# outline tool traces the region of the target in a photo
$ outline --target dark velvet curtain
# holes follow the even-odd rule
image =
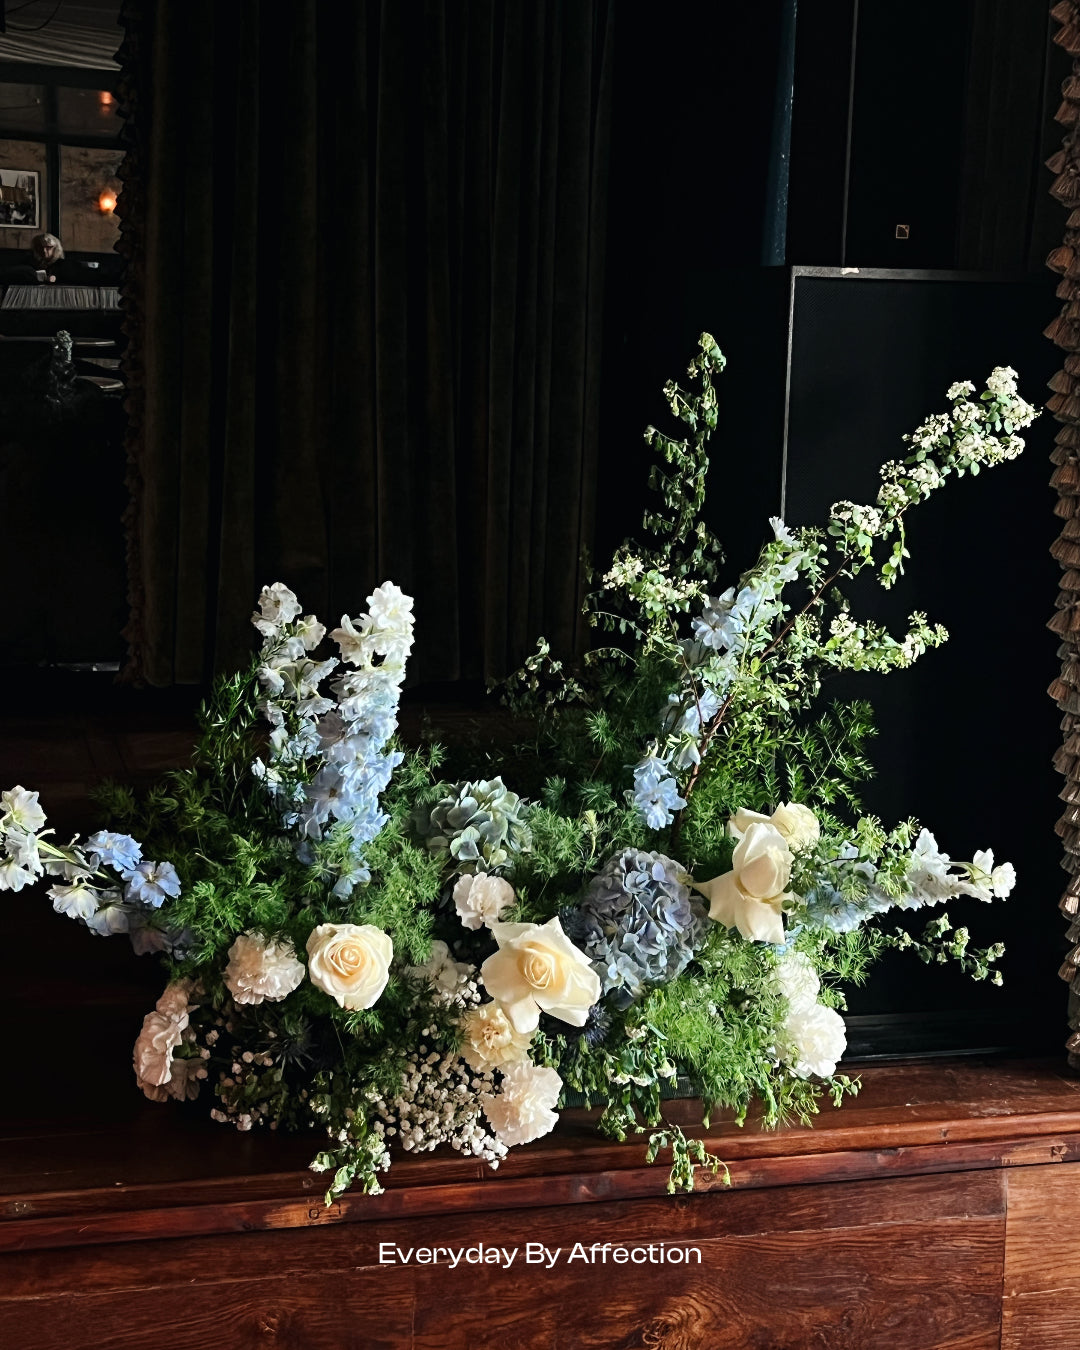
[[[249,615],[261,584],[283,579],[323,618],[358,612],[372,586],[389,577],[417,597],[416,681],[471,679],[506,673],[544,632],[566,654],[580,646],[581,548],[589,543],[594,518],[605,200],[612,77],[613,7],[609,0],[354,3],[128,0],[123,64],[133,184],[123,229],[129,264],[131,514],[129,520],[131,675],[151,683],[198,682],[250,651]]]

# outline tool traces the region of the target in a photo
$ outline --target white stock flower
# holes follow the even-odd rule
[[[499,1140],[509,1147],[530,1142],[550,1132],[559,1120],[554,1108],[562,1088],[562,1081],[555,1069],[538,1067],[525,1061],[505,1069],[500,1091],[497,1095],[482,1094],[483,1109]]]
[[[51,887],[47,893],[52,901],[54,912],[87,922],[96,912],[98,907],[97,893],[91,888],[80,883],[70,885],[58,885]]]
[[[460,877],[454,888],[453,897],[458,915],[463,925],[470,930],[477,930],[482,926],[499,920],[500,916],[513,902],[515,897],[513,888],[504,878],[488,874],[468,874]]]
[[[789,1015],[805,1010],[815,1004],[820,990],[820,980],[812,961],[805,953],[790,950],[779,957],[775,970],[775,977],[778,988],[787,1002]]]
[[[574,1026],[584,1027],[590,1009],[599,999],[601,991],[600,981],[589,960],[564,934],[559,919],[555,917],[544,924],[491,922],[490,927],[500,949],[486,959],[481,968],[481,978],[488,992],[502,1005],[515,1030],[529,1034],[537,1028],[541,1010]]]
[[[483,1072],[492,1068],[502,1068],[527,1059],[532,1033],[517,1032],[499,1003],[492,1002],[468,1009],[462,1021],[464,1038],[461,1050],[462,1056],[474,1071]]]
[[[35,876],[33,872],[21,868],[15,860],[10,858],[0,862],[0,890],[9,890],[17,893],[26,886],[34,884]]]
[[[1016,874],[1014,866],[1008,861],[993,868],[991,876],[991,884],[994,896],[998,898],[1005,898],[1010,894],[1016,883]]]
[[[710,918],[738,930],[745,939],[775,943],[784,942],[783,903],[791,897],[786,890],[790,876],[792,857],[786,840],[774,825],[762,821],[752,821],[747,826],[732,855],[732,870],[704,883],[693,883],[695,889],[708,898]]]
[[[259,632],[268,637],[276,636],[281,627],[295,619],[301,613],[301,607],[294,593],[282,583],[278,582],[262,588],[258,602],[259,608],[252,616],[252,622]]]
[[[274,942],[254,930],[239,935],[229,949],[229,961],[224,973],[224,981],[237,1004],[257,1004],[266,1001],[280,1001],[300,985],[304,975],[304,965],[298,961],[292,944],[288,941]]]
[[[29,833],[35,833],[43,827],[47,818],[39,803],[39,792],[24,789],[20,784],[11,789],[3,791],[0,795],[0,826],[6,829],[15,826]]]
[[[832,1075],[846,1048],[846,1031],[843,1019],[835,1010],[817,1003],[791,1011],[784,1027],[789,1046],[785,1057],[796,1075],[802,1078],[817,1076],[826,1078]]]
[[[386,933],[372,925],[338,924],[327,923],[316,927],[307,941],[308,973],[313,984],[336,1000],[340,1007],[351,1010],[368,1009],[378,1000],[386,986],[393,953],[392,941]]]
[[[414,600],[392,582],[387,581],[378,587],[368,598],[369,615],[374,625],[379,629],[403,630],[411,631],[414,625],[413,606]]]

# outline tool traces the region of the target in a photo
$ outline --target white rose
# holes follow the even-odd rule
[[[798,1077],[807,1078],[811,1076],[830,1077],[846,1049],[846,1031],[843,1019],[834,1009],[816,1003],[792,1012],[785,1024],[784,1030],[790,1045],[786,1058]]]
[[[229,961],[224,974],[224,981],[237,1004],[258,1004],[264,1001],[281,1001],[301,983],[304,973],[304,965],[297,960],[295,950],[289,941],[273,942],[258,932],[248,931],[238,936],[229,950]]]
[[[537,1067],[526,1060],[505,1070],[500,1092],[496,1095],[483,1094],[481,1098],[484,1112],[500,1141],[510,1147],[537,1139],[550,1132],[559,1120],[554,1108],[562,1088],[562,1080],[554,1069]]]
[[[468,1064],[479,1073],[492,1068],[500,1068],[527,1060],[532,1034],[516,1031],[500,1004],[494,1002],[469,1009],[462,1022],[464,1037],[461,1054]]]
[[[790,849],[799,850],[816,843],[820,836],[820,825],[814,813],[804,805],[796,803],[781,803],[773,813],[771,822],[785,838]]]
[[[728,832],[740,840],[752,824],[771,824],[771,818],[767,815],[744,808],[739,808],[729,819]]]
[[[820,988],[820,980],[811,960],[804,953],[792,951],[781,956],[776,965],[775,976],[780,992],[787,1002],[789,1015],[815,1005]]]
[[[563,933],[559,920],[556,916],[543,925],[532,923],[505,924],[494,922],[489,926],[500,948],[481,966],[481,979],[491,996],[502,1004],[508,1018],[518,1032],[530,1033],[538,1027],[540,1010],[575,1026],[584,1026],[589,1010],[600,998],[600,981],[587,958]]]
[[[352,1010],[369,1008],[379,999],[386,985],[393,953],[392,941],[386,933],[372,925],[338,924],[321,924],[314,930],[307,941],[308,973],[312,983],[335,999],[341,1007]]]
[[[792,850],[798,850],[816,842],[820,836],[820,825],[814,813],[806,806],[796,803],[781,803],[771,816],[741,808],[729,819],[729,832],[740,840],[752,824],[770,824],[780,832]]]
[[[503,912],[513,903],[515,896],[512,886],[502,877],[485,874],[463,875],[454,886],[453,897],[458,914],[464,927],[474,930],[498,920]]]
[[[748,825],[732,856],[732,870],[703,884],[693,883],[695,888],[708,898],[710,919],[738,929],[743,938],[781,944],[784,940],[782,914],[784,902],[791,898],[785,890],[789,880],[792,860],[787,841],[773,825],[758,820]]]

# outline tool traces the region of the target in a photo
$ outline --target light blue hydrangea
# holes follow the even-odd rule
[[[683,872],[675,861],[658,853],[629,849],[611,858],[590,884],[566,930],[591,959],[605,992],[616,1007],[626,1008],[652,986],[668,982],[683,972],[704,936],[707,925],[705,906],[680,878]]]

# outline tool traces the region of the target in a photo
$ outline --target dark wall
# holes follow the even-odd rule
[[[798,5],[786,262],[812,266],[973,271],[983,276],[935,293],[931,282],[897,279],[892,318],[868,281],[846,295],[844,310],[803,328],[791,354],[795,404],[786,409],[790,269],[763,266],[784,6],[779,0],[734,18],[729,7],[669,7],[663,26],[622,8],[611,183],[611,232],[598,555],[638,528],[647,458],[639,437],[646,424],[669,425],[661,385],[682,373],[701,330],[712,331],[729,361],[720,383],[721,423],[713,442],[707,518],[728,549],[727,582],[751,563],[779,501],[786,410],[794,417],[792,455],[812,447],[813,463],[802,460],[803,485],[817,484],[791,518],[810,524],[836,497],[874,494],[876,464],[901,452],[900,436],[940,404],[952,379],[984,379],[993,363],[1019,369],[1024,393],[1037,404],[1056,357],[1040,333],[1058,307],[1042,259],[1064,227],[1041,162],[1061,135],[1049,118],[1059,99],[1062,55],[1048,45],[1048,7],[1035,0],[911,0],[900,9],[866,0]],[[968,906],[953,919],[971,923],[980,941],[1006,940],[1006,988],[1001,992],[899,957],[852,1004],[861,1015],[952,1017],[969,1044],[1058,1042],[1064,1021],[1064,986],[1058,986],[1056,782],[1049,760],[1056,741],[1056,715],[1045,693],[1056,643],[1042,626],[1053,611],[1055,569],[1046,552],[1055,532],[1045,459],[1051,428],[1039,424],[1022,463],[953,489],[927,509],[909,591],[900,583],[893,608],[925,608],[954,628],[954,641],[914,673],[836,692],[879,700],[886,729],[874,753],[881,770],[867,803],[885,818],[922,815],[958,858],[988,844],[1017,862],[1022,886],[1009,906]],[[1031,276],[1013,294],[1000,274]],[[1030,836],[1016,838],[1017,812],[1031,822]],[[852,482],[853,453],[863,476]]]

